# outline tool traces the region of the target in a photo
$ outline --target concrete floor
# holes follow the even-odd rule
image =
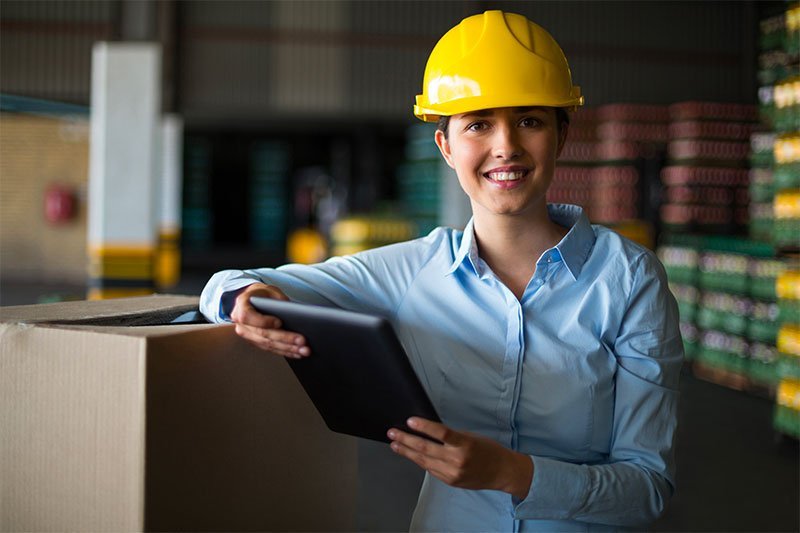
[[[653,527],[652,531],[800,531],[800,455],[797,441],[781,437],[773,431],[771,423],[773,404],[769,399],[752,396],[700,380],[685,371],[681,381],[681,400],[677,441],[678,473],[678,490],[665,514]],[[357,526],[361,531],[401,531],[407,529],[422,477],[417,468],[391,453],[384,444],[362,441],[360,445],[359,510]],[[17,305],[69,299],[84,299],[85,287],[65,284],[30,283],[0,280],[0,305]],[[186,274],[179,286],[169,292],[176,294],[199,294],[208,273]]]

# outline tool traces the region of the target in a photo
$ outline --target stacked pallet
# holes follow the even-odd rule
[[[750,137],[757,125],[757,111],[756,106],[707,102],[683,102],[671,105],[669,110],[671,121],[669,126],[668,163],[661,172],[661,180],[664,186],[664,200],[661,207],[661,219],[666,229],[679,232],[737,234],[743,232],[749,220],[748,206],[749,202],[748,186],[749,180],[747,164],[750,153]]]
[[[776,285],[776,290],[779,300],[781,326],[777,338],[777,347],[779,355],[779,363],[778,368],[780,380],[776,397],[776,405],[774,419],[774,426],[780,432],[800,439],[800,270],[791,270],[782,274],[778,279]]]
[[[758,93],[761,122],[767,131],[753,137],[751,160],[759,164],[761,171],[751,182],[751,189],[760,192],[759,202],[751,207],[751,213],[762,215],[762,221],[751,223],[750,231],[751,235],[771,242],[788,266],[777,279],[775,290],[778,301],[780,329],[776,341],[779,380],[773,424],[776,431],[796,438],[800,438],[800,4],[792,3],[784,12],[761,21],[761,31],[758,78],[760,85]]]
[[[257,248],[271,252],[280,253],[284,252],[287,229],[287,203],[288,195],[286,187],[289,182],[289,147],[284,143],[276,141],[263,141],[254,144],[251,150],[251,165],[248,202],[251,241]]]
[[[776,280],[786,269],[786,262],[776,257],[774,248],[764,243],[732,237],[692,236],[669,236],[657,252],[667,271],[671,290],[678,301],[685,352],[696,375],[736,389],[772,395],[779,380],[776,343],[779,327],[779,310],[775,288]]]
[[[398,199],[404,214],[417,228],[416,236],[425,235],[438,225],[441,200],[441,189],[444,172],[446,168],[434,140],[435,125],[428,123],[420,123],[409,127],[406,134],[407,138],[404,162],[397,168],[396,177],[398,192]]]
[[[185,154],[183,190],[182,225],[182,244],[191,249],[207,249],[212,243],[212,234],[213,222],[210,187],[212,170],[212,150],[211,143],[205,139],[190,137],[185,141]]]
[[[332,255],[337,256],[347,255],[378,247],[411,239],[417,235],[418,231],[414,223],[404,218],[376,215],[344,217],[332,225],[330,234]]]
[[[611,104],[594,109],[586,107],[575,113],[570,128],[569,139],[561,155],[548,196],[549,202],[578,204],[583,207],[591,221],[609,226],[625,236],[649,247],[653,246],[653,223],[643,219],[648,194],[643,172],[642,159],[655,159],[666,139],[667,112],[665,107],[633,104]]]

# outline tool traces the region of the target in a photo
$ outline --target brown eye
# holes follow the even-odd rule
[[[484,130],[489,126],[484,122],[473,122],[466,127],[467,131],[468,131],[478,132]]]
[[[520,121],[519,126],[526,128],[532,128],[539,127],[542,123],[541,121],[535,118],[531,117],[525,117]]]

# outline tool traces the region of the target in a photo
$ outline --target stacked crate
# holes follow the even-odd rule
[[[751,190],[763,189],[759,205],[752,205],[752,212],[768,212],[769,224],[751,223],[750,234],[768,240],[776,248],[786,267],[777,278],[774,288],[778,303],[780,328],[776,336],[779,384],[777,388],[774,427],[778,432],[800,438],[800,4],[793,2],[784,12],[761,22],[761,31],[758,78],[760,86],[758,94],[761,121],[767,131],[752,137],[752,161],[758,162],[763,170],[760,175],[754,175]]]
[[[774,244],[781,249],[789,253],[800,253],[800,124],[795,131],[781,134],[775,139],[774,150],[774,163],[773,179],[775,194],[773,205],[774,221],[772,229],[772,239]],[[800,82],[798,82],[798,101],[800,98]]]
[[[390,244],[405,241],[415,237],[418,232],[416,225],[407,219],[388,216],[374,215],[367,216],[355,216],[340,219],[332,225],[330,235],[332,246],[332,255],[337,256],[347,255]]]
[[[749,282],[748,280],[749,293],[753,300],[750,316],[747,325],[746,335],[749,343],[749,376],[753,384],[767,390],[771,394],[779,382],[777,340],[780,323],[778,300],[775,288],[777,279],[787,268],[784,260],[774,255],[774,249],[764,244],[753,244],[765,251],[763,257],[751,257],[748,263]]]
[[[748,389],[748,375],[750,344],[746,335],[748,323],[751,317],[754,305],[749,291],[748,266],[750,256],[744,252],[741,242],[732,239],[706,238],[699,260],[698,285],[701,291],[695,325],[700,329],[698,354],[693,371],[702,377],[742,390]]]
[[[652,188],[657,182],[662,156],[667,142],[669,114],[667,106],[634,104],[611,104],[597,108],[597,135],[599,140],[596,152],[598,166],[594,176],[594,198],[592,213],[592,220],[615,227],[620,224],[648,219],[651,223],[655,221],[651,213]]]
[[[775,250],[767,244],[733,237],[667,235],[657,252],[667,271],[670,287],[678,302],[680,314],[680,325],[687,360],[691,362],[694,373],[700,377],[737,389],[771,396],[778,382],[776,341],[779,325],[774,281],[785,270],[785,262],[775,257]]]
[[[439,224],[439,217],[442,181],[447,168],[434,141],[435,124],[421,123],[408,127],[404,164],[398,166],[396,175],[398,190],[398,199],[406,217],[416,225],[415,237],[425,235]]]
[[[683,236],[671,238],[669,244],[662,244],[657,249],[657,255],[664,266],[668,276],[670,290],[675,297],[678,304],[680,320],[679,326],[681,332],[686,360],[690,362],[695,360],[698,352],[699,331],[696,325],[696,317],[700,294],[698,283],[699,251],[702,242],[700,237]]]
[[[548,202],[577,204],[583,207],[591,221],[609,226],[625,236],[652,248],[654,240],[654,230],[652,222],[643,219],[646,209],[648,192],[643,174],[643,159],[657,159],[666,138],[666,107],[626,104],[611,104],[594,109],[582,108],[573,115],[567,142],[560,157],[548,195]]]
[[[768,242],[772,242],[772,236],[774,223],[773,204],[775,194],[773,180],[773,157],[775,134],[769,131],[752,133],[750,141],[751,145],[749,180],[749,193],[750,197],[749,218],[749,234],[752,239]]]
[[[191,249],[207,249],[212,243],[212,229],[213,219],[212,215],[210,186],[212,169],[212,153],[211,144],[207,139],[188,137],[185,144],[182,221],[182,244]]]
[[[259,250],[283,254],[287,230],[287,209],[288,197],[286,187],[289,170],[289,149],[286,144],[278,141],[262,141],[254,143],[251,149],[251,163],[248,201],[250,234],[250,242]]]
[[[574,204],[583,207],[591,219],[593,176],[596,158],[596,111],[591,108],[581,108],[572,115],[567,141],[558,160],[553,179],[547,194],[547,202]]]
[[[749,138],[756,126],[757,108],[749,105],[708,102],[681,102],[669,106],[671,121],[669,128],[668,163],[661,172],[661,180],[664,185],[664,201],[661,207],[661,218],[665,228],[670,231],[727,234],[743,233],[748,224],[749,183],[747,165],[750,149]]]
[[[788,270],[779,277],[776,284],[776,292],[779,299],[780,317],[782,325],[778,334],[777,345],[779,356],[779,368],[780,381],[776,398],[776,405],[774,419],[774,428],[783,433],[800,439],[800,270]]]

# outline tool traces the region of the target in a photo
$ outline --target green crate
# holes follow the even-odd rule
[[[773,185],[772,187],[773,193],[785,190],[800,188],[800,163],[786,163],[775,165],[773,176]]]
[[[783,323],[800,323],[800,301],[797,300],[781,299],[778,301],[779,311],[778,320]]]
[[[777,373],[784,379],[789,379],[800,380],[800,357],[795,356],[779,352],[777,362]]]
[[[780,380],[780,376],[777,369],[777,365],[775,361],[765,361],[754,359],[749,359],[747,367],[747,375],[753,382],[770,387],[774,387]]]
[[[692,361],[696,359],[699,348],[698,343],[684,339],[683,341],[684,355],[685,360]]]
[[[774,198],[775,190],[773,183],[759,183],[751,182],[749,186],[749,194],[751,202],[760,202],[762,203],[771,201]]]
[[[769,344],[774,344],[776,341],[778,331],[780,327],[780,324],[774,321],[760,320],[751,319],[747,326],[746,335],[748,339]]]
[[[721,326],[722,320],[721,313],[716,310],[704,307],[701,307],[697,309],[695,316],[695,322],[698,327],[702,329],[709,329],[722,330]]]
[[[763,241],[769,241],[772,239],[773,225],[773,218],[750,218],[748,235],[753,239]]]
[[[678,301],[679,316],[682,321],[691,322],[695,322],[696,320],[697,308],[696,304],[689,302],[682,301]]]
[[[792,436],[796,438],[800,438],[800,411],[795,410],[783,405],[776,404],[773,421],[773,427],[778,431],[784,434]]]
[[[695,267],[673,266],[665,265],[665,269],[669,280],[673,282],[692,285],[696,284],[698,271]]]
[[[773,114],[773,127],[778,132],[783,132],[787,133],[800,130],[800,106],[788,106],[783,108],[776,108]]]
[[[773,153],[769,152],[752,152],[749,159],[750,161],[750,166],[753,168],[770,168],[774,166],[774,157]]]
[[[740,355],[725,351],[704,346],[701,346],[697,354],[697,360],[702,363],[710,367],[716,368],[739,374],[745,374],[747,370],[748,362],[746,355]]]
[[[700,271],[699,276],[699,286],[704,289],[739,294],[743,295],[748,293],[748,277],[744,274],[734,274],[715,272],[706,272]]]
[[[790,218],[775,219],[773,223],[772,239],[775,245],[782,248],[800,248],[800,219]]]
[[[775,278],[763,277],[750,277],[750,295],[756,298],[768,301],[775,301],[777,297],[775,291],[775,285],[776,281]]]

